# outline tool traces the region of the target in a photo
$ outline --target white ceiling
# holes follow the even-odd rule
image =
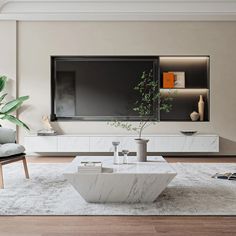
[[[129,21],[134,21],[177,20],[183,20],[187,21],[192,20],[229,21],[236,21],[236,0],[23,0],[0,0],[0,20],[77,20],[96,21],[106,20]]]

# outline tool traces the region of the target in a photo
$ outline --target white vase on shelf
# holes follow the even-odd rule
[[[201,94],[199,99],[198,106],[198,112],[200,117],[200,121],[204,121],[204,104],[203,97]]]

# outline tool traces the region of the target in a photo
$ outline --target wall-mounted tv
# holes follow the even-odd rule
[[[158,57],[152,56],[51,56],[51,121],[63,120],[105,121],[118,120],[137,121],[141,119],[133,109],[135,102],[138,98],[139,94],[134,88],[143,72],[153,70],[153,79],[157,81]],[[154,121],[157,119],[157,113],[154,105],[152,117]]]

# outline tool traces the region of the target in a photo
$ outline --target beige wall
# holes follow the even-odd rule
[[[11,99],[16,97],[17,90],[16,89],[17,64],[16,63],[17,59],[16,57],[17,53],[16,44],[17,39],[16,32],[16,22],[14,21],[0,21],[0,75],[6,75],[9,79],[8,83],[7,84],[7,88],[8,94],[7,99]],[[15,128],[15,125],[13,125],[8,122],[7,122],[0,120],[0,124],[1,124],[5,127]]]
[[[20,95],[30,95],[29,108],[19,116],[30,125],[32,132],[42,128],[40,122],[42,114],[50,115],[50,55],[164,55],[199,55],[210,55],[211,59],[211,74],[210,78],[211,82],[211,105],[210,109],[211,121],[204,123],[178,122],[166,122],[160,123],[146,131],[146,133],[172,133],[177,132],[182,129],[195,129],[201,132],[210,133],[218,133],[221,137],[221,154],[236,154],[236,94],[235,96],[236,78],[235,72],[236,64],[236,22],[231,22],[111,22],[19,22],[18,40],[19,92]],[[94,133],[98,134],[103,133],[123,133],[126,131],[117,129],[107,126],[106,122],[59,122],[54,124],[57,129],[65,133]],[[20,142],[23,142],[23,138],[25,134],[25,130],[20,130]]]

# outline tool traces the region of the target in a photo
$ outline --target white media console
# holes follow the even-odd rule
[[[40,136],[34,135],[26,136],[24,145],[25,145],[27,153],[64,153],[87,152],[113,152],[112,141],[120,141],[119,150],[127,149],[131,152],[136,152],[136,144],[134,139],[138,137],[134,135],[97,135],[87,134],[85,135],[68,135],[46,136]],[[209,152],[219,152],[219,136],[214,134],[196,134],[192,136],[187,136],[180,134],[159,134],[157,135],[144,135],[143,138],[149,139],[148,146],[148,152],[184,152],[188,153],[195,152],[200,152],[204,153]]]

